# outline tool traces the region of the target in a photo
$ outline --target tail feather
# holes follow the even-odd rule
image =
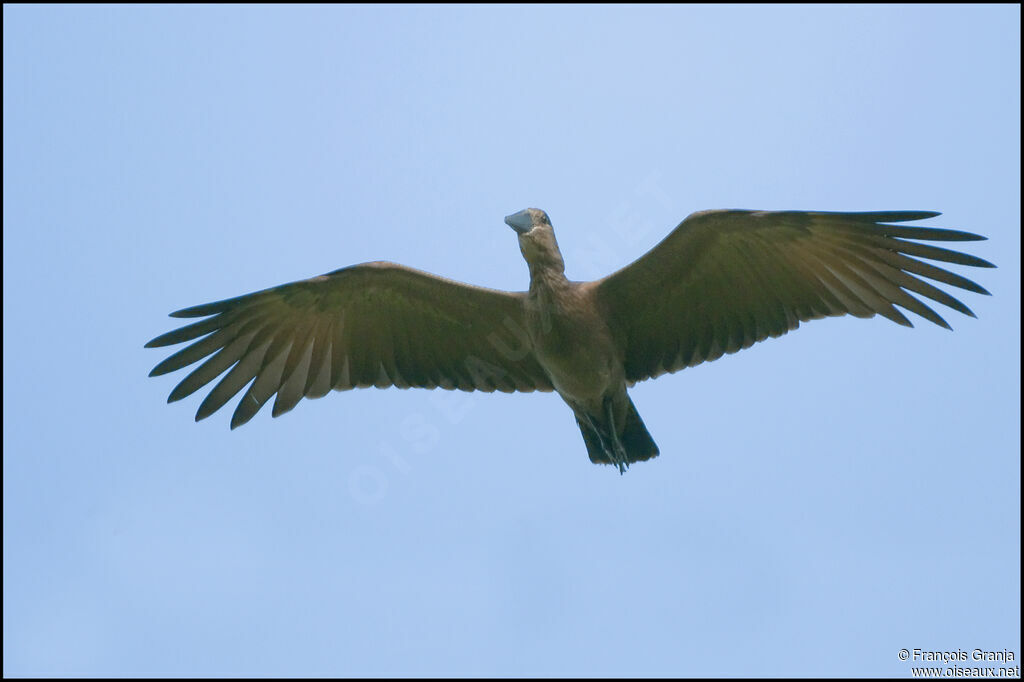
[[[629,405],[623,430],[619,433],[619,438],[626,452],[629,463],[651,459],[659,454],[658,447],[651,437],[631,400],[627,395]],[[611,434],[606,431],[607,425],[602,421],[593,421],[600,433],[585,420],[581,420],[578,416],[576,420],[580,429],[592,463],[614,464],[612,457],[605,449],[605,445],[612,442]]]
[[[631,400],[627,397],[629,401],[629,409],[624,430],[620,438],[630,458],[629,462],[644,461],[659,456],[659,449],[647,429]]]

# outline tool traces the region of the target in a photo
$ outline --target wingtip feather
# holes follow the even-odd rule
[[[176,318],[188,318],[201,316],[201,314],[196,314],[192,312],[195,308],[187,308],[183,309],[169,313],[169,317]]]

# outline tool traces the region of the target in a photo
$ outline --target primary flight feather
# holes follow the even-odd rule
[[[844,213],[795,211],[712,210],[691,214],[660,243],[638,260],[601,281],[570,282],[546,212],[527,208],[504,219],[515,230],[531,275],[528,292],[506,292],[468,285],[388,262],[367,263],[231,299],[176,311],[172,318],[206,318],[155,338],[146,348],[193,342],[158,364],[149,376],[162,375],[203,361],[171,391],[168,402],[182,399],[221,377],[199,406],[195,419],[208,417],[248,386],[231,417],[232,429],[248,421],[273,397],[275,417],[293,408],[303,397],[319,398],[331,390],[388,386],[512,392],[557,391],[574,412],[592,462],[625,467],[660,453],[625,390],[634,383],[709,361],[795,329],[800,322],[829,316],[886,317],[902,325],[913,326],[895,305],[944,327],[949,324],[914,294],[974,317],[969,307],[925,279],[985,295],[989,292],[972,281],[920,259],[978,267],[995,267],[981,258],[919,242],[984,240],[984,236],[955,230],[895,225],[940,215],[924,211]]]

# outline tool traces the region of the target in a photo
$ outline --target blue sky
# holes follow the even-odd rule
[[[1018,6],[698,7],[4,7],[4,671],[6,675],[273,674],[910,675],[899,649],[1020,651],[1020,11]],[[711,208],[943,211],[928,224],[982,233],[991,240],[963,245],[1000,268],[967,273],[995,295],[961,295],[979,320],[944,311],[953,334],[917,318],[911,331],[881,319],[824,319],[730,357],[635,387],[631,396],[663,454],[621,475],[589,463],[575,420],[557,396],[361,390],[305,402],[278,420],[265,412],[232,433],[227,410],[195,425],[199,396],[168,406],[164,398],[182,375],[146,378],[165,353],[142,345],[174,324],[166,313],[371,260],[388,259],[477,285],[522,290],[528,273],[503,217],[529,205],[550,213],[572,279],[594,279],[634,260],[692,211]]]

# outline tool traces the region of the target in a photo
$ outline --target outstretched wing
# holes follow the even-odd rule
[[[172,313],[172,317],[205,319],[153,339],[145,347],[156,347],[194,341],[156,366],[149,376],[162,375],[211,357],[180,382],[170,394],[168,403],[184,398],[227,372],[199,406],[197,421],[215,412],[252,381],[232,416],[231,428],[247,422],[276,393],[273,417],[292,409],[303,397],[320,398],[330,390],[389,386],[491,391],[552,391],[550,380],[535,359],[523,322],[523,295],[470,286],[392,263],[376,262],[345,268],[322,276]]]
[[[597,294],[623,349],[627,380],[631,383],[709,361],[795,329],[801,321],[848,314],[863,318],[880,314],[904,326],[913,326],[894,304],[949,329],[944,319],[908,292],[912,292],[974,317],[966,305],[921,278],[983,294],[988,291],[971,281],[914,257],[978,267],[995,267],[983,259],[917,241],[969,241],[986,239],[978,235],[952,230],[886,224],[931,218],[939,213],[920,211],[847,213],[783,211],[712,210],[692,214],[658,245],[634,263],[596,283]]]

